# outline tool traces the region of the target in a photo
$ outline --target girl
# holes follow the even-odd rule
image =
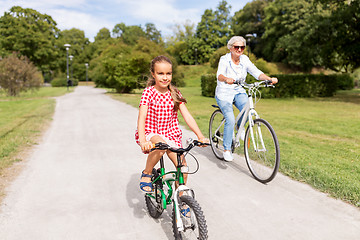
[[[205,139],[198,126],[185,105],[186,101],[182,96],[178,89],[171,85],[172,75],[172,63],[170,59],[164,56],[158,56],[152,60],[150,70],[152,78],[148,80],[148,87],[144,90],[140,101],[137,130],[135,135],[136,141],[140,146],[144,153],[149,153],[146,164],[145,168],[142,173],[140,183],[140,189],[145,192],[152,192],[153,188],[151,181],[152,170],[161,157],[166,152],[168,156],[175,165],[177,164],[176,153],[168,151],[158,151],[149,152],[155,142],[163,142],[178,148],[182,147],[182,133],[179,127],[177,111],[179,110],[188,126],[196,135],[200,141],[204,141]],[[188,176],[184,176],[185,183]]]

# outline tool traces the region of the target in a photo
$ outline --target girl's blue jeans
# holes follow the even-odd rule
[[[248,100],[247,94],[245,93],[240,93],[236,95],[235,95],[234,99],[232,103],[225,101],[219,100],[216,96],[215,98],[225,118],[224,133],[223,140],[224,138],[223,145],[225,150],[231,150],[232,141],[234,130],[235,122],[235,118],[233,108],[233,104],[241,111],[246,104]],[[241,124],[242,116],[237,123],[237,127]]]

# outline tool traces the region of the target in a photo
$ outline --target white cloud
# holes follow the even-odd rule
[[[140,25],[144,26],[147,23],[153,23],[161,32],[164,37],[173,33],[171,28],[176,24],[183,24],[188,19],[196,25],[200,20],[205,9],[211,9],[215,10],[221,0],[218,0],[144,0],[59,0],[0,0],[0,14],[17,5],[26,8],[31,8],[41,13],[50,15],[57,23],[60,30],[76,28],[84,31],[86,36],[91,42],[101,28],[106,27],[111,31],[116,24],[122,22],[128,25]],[[228,4],[232,5],[232,14],[242,8],[245,4],[252,0],[227,0]]]

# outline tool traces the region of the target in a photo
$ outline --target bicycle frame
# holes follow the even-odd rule
[[[235,129],[239,131],[237,132],[236,136],[234,131],[233,136],[233,141],[235,145],[235,148],[240,146],[240,142],[241,132],[239,129],[245,129],[245,126],[246,122],[250,122],[248,123],[252,126],[250,129],[250,135],[253,141],[254,149],[256,149],[256,151],[259,151],[257,146],[255,145],[253,128],[254,124],[253,117],[256,119],[260,118],[259,114],[255,111],[253,97],[250,89],[247,95],[248,95],[248,100],[246,104],[236,117],[235,122],[236,124],[242,116],[242,119],[240,125]],[[261,135],[261,131],[259,131],[262,145],[262,147],[261,151],[265,150],[265,146]],[[225,119],[223,119],[223,120],[216,131],[218,131],[220,127],[224,124],[225,124]]]
[[[162,205],[163,209],[166,209],[168,205],[172,204],[173,189],[172,184],[177,181],[179,182],[179,187],[175,190],[174,194],[175,210],[175,214],[177,221],[177,227],[180,232],[184,230],[181,217],[180,216],[180,209],[177,209],[178,203],[179,205],[180,192],[189,192],[190,196],[194,197],[194,191],[185,185],[184,180],[184,174],[181,170],[183,166],[181,160],[181,154],[177,154],[177,164],[176,171],[165,172],[164,160],[161,156],[160,163],[160,171],[159,175],[152,182],[154,186],[156,186],[155,190],[160,191],[162,200]],[[148,196],[154,199],[158,202],[157,195],[152,193],[147,193]],[[168,188],[167,195],[162,186],[166,185]],[[159,180],[161,182],[161,186],[158,190],[157,188]],[[169,176],[165,178],[165,176]]]

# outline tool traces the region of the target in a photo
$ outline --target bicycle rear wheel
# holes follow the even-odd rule
[[[250,171],[256,180],[260,182],[265,183],[269,182],[274,179],[279,167],[280,159],[280,152],[278,140],[274,130],[270,124],[266,120],[262,119],[255,119],[253,127],[249,125],[246,131],[245,135],[244,144],[244,148],[245,158]],[[251,128],[253,131],[253,137],[252,139],[251,132]]]
[[[179,207],[174,204],[172,216],[173,227],[173,231],[175,239],[179,240],[186,239],[198,239],[203,240],[208,238],[207,224],[203,213],[197,201],[193,197],[186,195],[180,197]],[[180,214],[183,223],[184,231],[179,232],[177,226],[177,222],[175,214],[175,208],[181,208],[182,204],[186,204],[189,208],[190,212],[184,215]]]
[[[223,151],[224,153],[223,140],[224,128],[225,120],[223,115],[220,109],[216,109],[212,114],[209,123],[209,136],[211,147],[211,148],[213,152],[217,158],[223,160]]]

